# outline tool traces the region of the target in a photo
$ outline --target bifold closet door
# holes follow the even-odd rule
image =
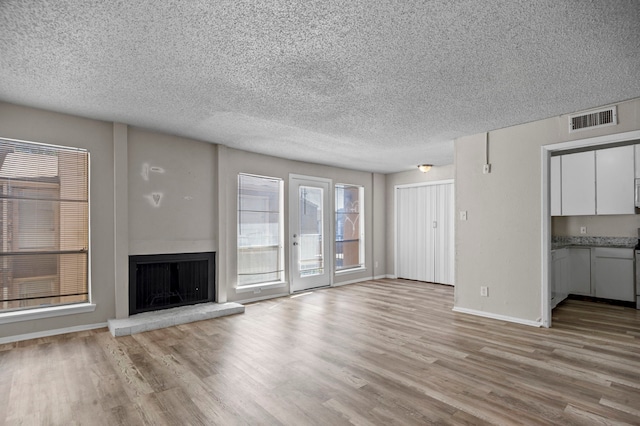
[[[435,234],[434,267],[434,282],[439,283],[453,285],[455,264],[454,219],[455,215],[454,206],[454,197],[453,184],[445,184],[441,185],[436,185],[436,216],[437,226],[434,230]]]
[[[397,276],[401,278],[430,282],[453,284],[454,251],[453,232],[453,183],[398,188],[396,192],[397,214]]]

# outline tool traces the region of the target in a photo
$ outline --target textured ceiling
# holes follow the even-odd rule
[[[280,157],[379,172],[405,171],[419,163],[449,164],[453,162],[453,138],[586,109],[640,96],[640,0],[529,0],[323,1],[208,1],[0,0],[0,100],[109,121],[116,121]]]

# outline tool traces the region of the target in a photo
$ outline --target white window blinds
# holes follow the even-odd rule
[[[238,178],[238,213],[237,256],[238,286],[282,281],[284,266],[282,237],[283,184],[282,179],[240,174]]]
[[[0,139],[0,310],[11,310],[88,301],[88,180],[89,154],[85,150],[59,147],[19,141]]]

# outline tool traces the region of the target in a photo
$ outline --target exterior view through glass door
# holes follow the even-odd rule
[[[329,286],[331,282],[332,265],[331,246],[329,197],[330,181],[318,178],[314,178],[292,175],[290,178],[289,201],[291,257],[291,291],[296,292],[319,287]]]

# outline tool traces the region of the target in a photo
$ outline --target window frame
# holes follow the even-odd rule
[[[336,275],[353,272],[358,272],[366,269],[365,248],[365,218],[364,199],[365,189],[364,185],[341,183],[334,184],[334,269]],[[358,252],[359,261],[357,265],[338,267],[338,257],[341,253],[338,249],[338,244],[344,242],[344,238],[338,241],[338,234],[339,230],[338,221],[338,209],[340,204],[338,198],[339,188],[358,188],[358,219],[359,223]]]
[[[83,192],[86,188],[86,201],[80,198],[77,202],[86,202],[86,214],[83,220],[83,225],[86,230],[86,246],[77,253],[86,255],[86,267],[84,271],[86,291],[86,300],[67,302],[60,302],[37,305],[0,308],[0,324],[82,313],[93,312],[97,306],[92,302],[91,279],[91,258],[90,203],[90,154],[88,149],[0,137],[0,141],[9,147],[13,146],[27,150],[48,150],[58,153],[62,152],[81,153],[86,156],[83,162],[87,168],[82,180]],[[43,197],[43,201],[61,202],[59,184],[40,182],[36,180],[22,179],[8,176],[0,178],[2,185],[7,185],[24,190],[42,189],[46,191],[56,191],[59,195],[53,198]],[[7,243],[10,248],[8,252],[3,251],[3,255],[38,253],[51,251],[52,254],[61,254],[60,247],[60,226],[61,214],[60,209],[54,209],[55,243],[57,247],[52,250],[21,248],[16,237]],[[11,204],[9,208],[12,219],[12,228],[20,227],[19,208],[20,197],[13,198],[9,197]],[[17,284],[20,289],[36,278],[46,278],[42,276],[36,277],[13,278],[12,283]],[[59,292],[60,292],[60,268],[55,276]],[[57,294],[49,297],[51,299],[59,298],[61,294]],[[0,242],[5,241],[4,236],[0,238]],[[24,152],[13,148],[15,152]]]
[[[236,278],[235,287],[237,292],[250,291],[257,288],[278,287],[286,285],[285,255],[284,246],[284,179],[272,176],[266,176],[249,173],[238,172],[236,196],[237,197],[236,210]],[[240,283],[240,258],[239,254],[241,249],[240,244],[240,229],[242,225],[240,204],[241,198],[241,180],[243,176],[277,182],[278,184],[278,243],[268,245],[252,246],[251,249],[262,248],[277,248],[277,270],[272,272],[279,274],[279,279],[248,283]],[[273,214],[272,210],[264,213]]]

